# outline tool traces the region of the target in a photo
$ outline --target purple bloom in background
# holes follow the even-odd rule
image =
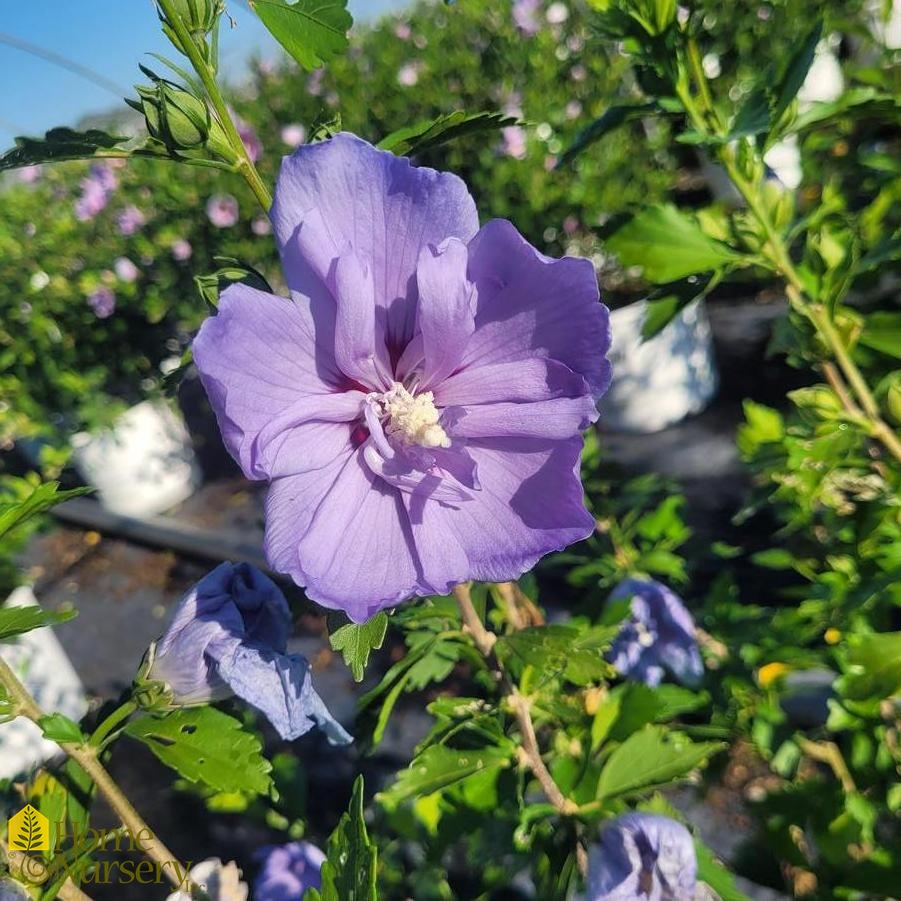
[[[16,172],[19,181],[26,184],[31,184],[37,181],[41,178],[43,170],[42,166],[37,164],[22,167]]]
[[[621,582],[610,595],[610,601],[631,598],[631,614],[624,622],[610,650],[610,662],[623,675],[651,686],[659,685],[667,669],[681,682],[690,685],[697,684],[703,676],[704,670],[696,639],[694,621],[679,597],[664,585],[656,581],[630,578]]]
[[[305,142],[307,135],[307,129],[301,124],[293,123],[283,127],[280,132],[281,140],[289,147],[293,149],[298,147]]]
[[[418,82],[420,74],[423,69],[423,63],[418,60],[414,60],[403,65],[398,71],[397,80],[400,85],[407,87],[415,86]]]
[[[87,221],[93,218],[106,207],[113,191],[117,188],[118,184],[115,174],[109,165],[100,163],[91,166],[88,174],[81,182],[81,193],[75,204],[75,216],[80,221]]]
[[[258,236],[264,236],[271,233],[272,229],[269,219],[264,216],[254,217],[251,223],[251,231]]]
[[[513,22],[522,35],[532,36],[538,32],[542,26],[538,15],[540,7],[540,0],[514,0],[512,11]]]
[[[128,283],[132,283],[139,277],[139,270],[132,260],[127,257],[118,257],[114,263],[114,269],[117,276],[121,281]]]
[[[590,535],[595,522],[584,507],[578,471],[583,429],[597,417],[595,402],[610,380],[608,312],[599,301],[596,273],[589,260],[548,258],[531,247],[508,221],[493,220],[480,229],[474,203],[461,180],[376,149],[352,135],[304,146],[283,161],[271,214],[291,301],[239,284],[222,293],[218,314],[206,320],[194,342],[194,357],[228,448],[248,478],[268,480],[265,548],[271,565],[305,587],[309,596],[329,608],[341,609],[358,622],[413,595],[443,594],[467,579],[500,581],[517,578],[545,555]]]
[[[116,306],[115,294],[109,287],[101,286],[96,289],[89,294],[87,300],[88,304],[99,319],[104,319],[109,317],[115,312]]]
[[[306,85],[307,92],[312,96],[320,96],[323,91],[323,83],[325,71],[322,67],[313,71],[308,77]]]
[[[171,248],[172,256],[176,261],[183,262],[191,258],[193,251],[191,244],[185,239],[181,238],[173,241]]]
[[[137,207],[133,205],[128,205],[117,215],[116,220],[118,231],[123,236],[131,236],[135,234],[142,228],[146,221],[145,214]]]
[[[204,577],[182,599],[169,626],[151,652],[152,661],[147,680],[165,682],[172,692],[174,703],[184,706],[202,704],[234,694],[261,711],[284,739],[294,740],[318,724],[333,744],[350,742],[348,734],[331,716],[312,686],[309,664],[303,656],[286,653],[291,620],[288,604],[281,591],[269,578],[249,564],[223,563]]]
[[[393,31],[394,35],[400,40],[406,41],[410,38],[412,33],[410,25],[405,20],[399,20],[394,24]]]
[[[206,207],[207,216],[212,225],[218,228],[226,228],[234,226],[238,222],[239,208],[237,200],[231,195],[225,194],[214,194],[208,201]]]
[[[590,846],[587,882],[587,901],[694,901],[696,889],[697,869],[696,855],[692,836],[682,824],[665,816],[646,813],[630,813],[615,818],[603,827],[599,842]]]
[[[254,901],[300,901],[309,888],[321,889],[321,867],[326,858],[324,853],[316,846],[309,842],[299,841],[277,846],[264,847],[255,855],[255,859],[262,864],[262,869],[254,884]]]

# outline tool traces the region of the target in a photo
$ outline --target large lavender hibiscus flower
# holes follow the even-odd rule
[[[359,621],[410,596],[448,592],[453,585],[469,579],[496,581],[518,577],[544,555],[589,535],[594,522],[584,507],[578,472],[582,430],[596,417],[595,402],[610,382],[608,312],[599,302],[595,272],[587,260],[547,258],[531,247],[508,221],[494,220],[479,229],[475,206],[462,181],[376,149],[353,135],[341,134],[328,141],[302,147],[283,161],[271,215],[292,300],[236,285],[223,292],[218,314],[205,322],[194,342],[194,357],[228,447],[248,478],[271,481],[266,507],[266,553],[273,568],[291,575],[313,599]]]

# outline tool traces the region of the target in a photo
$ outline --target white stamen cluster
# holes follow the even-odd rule
[[[433,392],[424,392],[414,396],[402,384],[395,382],[390,390],[382,395],[379,402],[382,414],[385,419],[384,428],[387,437],[408,445],[414,444],[426,447],[449,447],[452,443],[439,423],[440,414],[435,406]]]

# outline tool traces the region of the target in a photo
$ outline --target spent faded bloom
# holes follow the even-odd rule
[[[600,841],[589,848],[587,884],[587,901],[638,901],[644,899],[659,901],[694,901],[697,887],[697,861],[692,836],[682,824],[665,816],[647,813],[629,813],[613,819],[602,828]]]
[[[594,522],[584,506],[578,471],[583,429],[597,417],[595,399],[605,391],[610,379],[608,313],[599,300],[596,273],[589,260],[548,258],[531,247],[508,221],[493,220],[480,229],[475,206],[462,181],[377,149],[348,133],[302,148],[283,161],[271,214],[291,300],[238,284],[223,292],[217,314],[205,321],[193,344],[194,357],[227,446],[249,479],[268,479],[265,549],[272,568],[288,574],[323,606],[343,610],[356,622],[413,595],[447,594],[453,585],[470,579],[501,581],[519,577],[545,555],[590,535]]]
[[[100,286],[89,294],[87,300],[88,304],[99,319],[104,319],[109,317],[115,312],[116,306],[116,300],[114,292],[108,287],[104,286]]]
[[[224,194],[214,194],[208,201],[206,207],[207,216],[212,225],[218,228],[226,228],[234,226],[238,222],[239,210],[238,202],[232,195]]]
[[[223,864],[219,858],[210,858],[193,866],[188,872],[185,882],[197,887],[204,893],[202,897],[212,901],[248,901],[249,887],[241,880],[242,872],[233,861]],[[191,901],[197,897],[197,893],[184,889],[179,889],[168,896],[166,901]]]
[[[610,651],[610,662],[623,675],[651,686],[659,685],[667,669],[680,681],[690,685],[697,684],[703,676],[703,664],[697,644],[694,621],[679,597],[663,584],[649,579],[630,578],[621,582],[610,595],[610,601],[631,599],[630,613],[624,621]]]
[[[135,234],[142,228],[146,221],[146,216],[139,208],[133,205],[126,206],[117,216],[116,220],[118,231],[123,236],[131,236]]]
[[[149,652],[149,666],[140,681],[165,683],[177,706],[199,705],[235,694],[262,712],[283,738],[291,740],[302,735],[318,724],[332,743],[346,743],[351,738],[331,716],[312,686],[309,663],[303,656],[286,653],[291,620],[287,600],[271,579],[249,564],[223,563],[203,578],[182,599],[167,630]]]
[[[278,846],[271,846],[261,849],[255,856],[255,860],[261,863],[261,871],[254,883],[254,901],[300,901],[308,889],[321,889],[321,867],[326,858],[324,853],[316,846],[307,841],[297,841]]]

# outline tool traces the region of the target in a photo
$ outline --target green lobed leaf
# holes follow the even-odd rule
[[[441,116],[433,120],[428,120],[396,130],[385,137],[377,145],[380,149],[388,150],[398,155],[414,155],[434,148],[462,136],[483,131],[496,130],[515,123],[516,119],[499,112],[487,112],[469,113],[459,110]]]
[[[321,870],[322,888],[320,893],[322,901],[376,901],[378,895],[376,882],[378,859],[378,852],[368,836],[364,816],[363,791],[363,778],[359,775],[355,781],[348,811],[343,814],[327,845],[326,858]]]
[[[573,142],[560,157],[557,163],[558,168],[571,162],[589,147],[613,131],[632,121],[636,120],[650,113],[656,109],[656,103],[646,103],[638,105],[620,105],[609,107],[602,115],[580,131]]]
[[[38,724],[41,728],[45,737],[50,740],[62,743],[68,743],[83,744],[86,739],[79,725],[68,717],[60,713],[53,713],[40,718]]]
[[[89,488],[79,488],[60,492],[58,482],[46,482],[37,486],[24,501],[12,503],[0,503],[0,539],[14,528],[22,525],[34,517],[71,498],[81,496],[93,490]]]
[[[379,612],[363,624],[349,623],[338,628],[330,634],[330,644],[333,649],[341,652],[345,662],[351,669],[355,681],[362,681],[365,668],[372,650],[381,648],[388,627],[388,616],[383,612]]]
[[[345,0],[295,0],[291,3],[286,0],[249,0],[249,4],[269,31],[289,54],[305,69],[312,70],[328,62],[343,53],[348,45],[347,33],[353,21]]]
[[[0,641],[5,641],[35,629],[68,621],[76,616],[76,611],[56,612],[45,611],[36,605],[31,604],[24,606],[9,606],[0,608]]]
[[[263,756],[259,738],[245,730],[239,721],[212,706],[176,710],[163,716],[145,716],[130,722],[123,731],[143,743],[165,764],[190,781],[205,784],[219,791],[265,794],[271,785],[271,765]]]
[[[614,750],[603,767],[597,786],[597,798],[608,799],[644,790],[670,782],[684,776],[724,746],[717,742],[692,742],[684,735],[672,732],[661,726],[648,725],[640,731],[636,732]]]
[[[16,146],[0,155],[0,171],[49,162],[90,158],[103,155],[103,151],[108,151],[126,144],[129,139],[119,136],[114,136],[100,130],[92,129],[82,132],[66,127],[58,127],[47,131],[43,139],[20,136],[15,138]]]
[[[428,795],[473,776],[490,770],[503,768],[509,765],[513,751],[513,744],[505,740],[502,745],[462,750],[434,744],[415,757],[407,769],[401,771],[393,785],[379,795],[379,800],[389,809],[408,799]]]
[[[707,236],[696,221],[669,204],[648,207],[608,238],[607,247],[618,255],[622,264],[627,267],[640,266],[645,279],[656,284],[676,281],[696,273],[712,270],[736,261],[740,258],[725,245]]]

